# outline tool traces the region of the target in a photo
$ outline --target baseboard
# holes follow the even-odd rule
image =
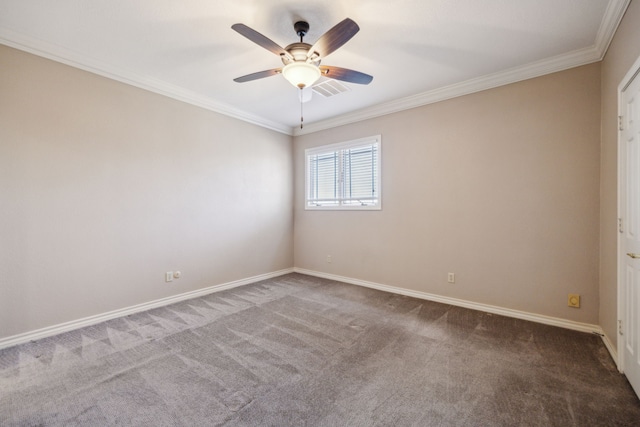
[[[315,271],[298,268],[294,268],[295,272],[361,286],[431,301],[452,305],[504,316],[521,319],[583,332],[594,333],[605,338],[601,326],[563,319],[490,305],[454,298],[448,297],[392,286]],[[612,345],[605,343],[610,352],[612,351]]]
[[[280,276],[294,272],[314,276],[417,298],[486,312],[584,332],[593,333],[600,335],[606,348],[619,368],[617,350],[600,326],[510,309],[427,293],[341,276],[298,268],[290,268],[213,286],[112,311],[12,336],[0,338],[0,349],[6,348],[70,331],[120,317],[172,304],[182,301]]]
[[[604,333],[601,334],[601,335],[603,342],[605,346],[609,352],[618,370],[620,370],[620,366],[616,346],[614,346],[609,337]]]
[[[178,302],[233,288],[280,276],[286,274],[294,272],[294,268],[290,268],[247,278],[213,286],[172,296],[92,316],[59,324],[28,332],[3,338],[0,338],[0,349],[6,348],[55,335],[110,320],[116,318],[164,306]]]

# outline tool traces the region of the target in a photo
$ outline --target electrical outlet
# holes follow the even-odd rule
[[[173,272],[170,271],[165,273],[165,280],[166,282],[170,282],[173,281],[173,276],[174,278]]]
[[[455,283],[455,273],[448,273],[447,279],[448,283]]]
[[[580,295],[578,294],[569,294],[568,297],[568,306],[570,307],[579,308],[580,306]]]
[[[173,278],[177,279],[181,278],[181,273],[180,271],[176,271],[174,272],[173,273]]]
[[[331,255],[327,255],[326,260],[327,263],[332,263],[332,257]]]

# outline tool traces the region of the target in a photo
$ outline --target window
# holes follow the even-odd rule
[[[381,144],[381,135],[341,143],[312,148],[305,150],[306,166],[306,190],[305,209],[312,209],[377,210],[381,209],[380,172]]]

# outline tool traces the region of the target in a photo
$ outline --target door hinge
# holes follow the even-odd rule
[[[624,130],[623,121],[623,116],[618,116],[618,127],[619,131],[623,131]]]
[[[618,229],[619,233],[623,233],[623,220],[622,218],[618,218]]]
[[[622,320],[618,320],[618,331],[619,335],[624,335],[623,332],[623,325]]]

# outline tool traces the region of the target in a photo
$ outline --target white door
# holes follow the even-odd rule
[[[620,108],[621,119],[620,148],[620,165],[621,169],[620,196],[620,214],[622,219],[621,264],[620,314],[622,323],[619,338],[622,342],[622,369],[635,391],[640,397],[640,77],[636,76],[626,87],[622,92]]]

